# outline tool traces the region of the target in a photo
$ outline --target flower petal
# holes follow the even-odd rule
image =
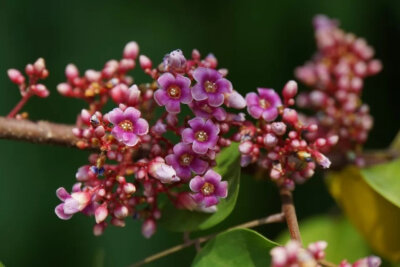
[[[205,91],[203,84],[199,84],[199,83],[193,86],[191,91],[193,98],[194,99],[198,101],[204,100],[208,98],[208,96],[206,92]]]
[[[165,73],[159,77],[157,81],[160,86],[165,89],[167,89],[174,81],[175,83],[175,77],[170,73]]]
[[[208,101],[209,105],[213,107],[217,107],[222,105],[224,101],[224,96],[225,95],[216,93],[217,94],[208,94]]]
[[[66,214],[64,211],[64,204],[62,203],[57,206],[56,205],[55,211],[56,215],[61,219],[63,220],[67,220],[71,218],[72,216],[72,214]]]
[[[149,129],[149,125],[147,121],[145,119],[141,118],[139,118],[136,122],[134,126],[134,132],[138,135],[143,135],[147,134]]]
[[[219,202],[217,197],[213,196],[206,196],[205,198],[204,196],[203,202],[206,208],[207,207],[208,207],[218,204],[218,202]]]
[[[62,201],[65,201],[66,199],[71,197],[69,193],[67,192],[65,188],[61,187],[57,189],[56,194],[58,198]]]
[[[166,109],[169,113],[176,114],[180,112],[180,102],[175,100],[171,100],[173,99],[169,100],[166,104]]]
[[[165,90],[162,89],[158,89],[154,94],[154,98],[156,102],[159,106],[163,106],[168,102],[169,98],[166,93]]]
[[[194,153],[195,151],[198,155],[199,154],[203,155],[207,153],[208,147],[209,149],[208,143],[204,143],[196,141],[194,141],[192,146]]]
[[[194,158],[190,165],[191,170],[197,174],[203,174],[208,167],[208,162],[205,161],[198,158]]]
[[[197,176],[192,179],[191,180],[189,184],[190,189],[194,192],[199,192],[204,184],[204,180],[199,176]]]
[[[114,108],[112,111],[107,114],[108,119],[112,124],[116,125],[123,120],[124,120],[123,111],[119,108]]]
[[[194,140],[194,133],[192,129],[191,128],[187,128],[182,131],[182,141],[187,144],[189,144],[193,142]]]

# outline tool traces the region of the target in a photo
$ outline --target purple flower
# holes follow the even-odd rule
[[[220,198],[227,198],[227,188],[228,184],[227,181],[221,181],[221,176],[210,168],[203,177],[199,176],[194,177],[190,182],[189,186],[192,191],[196,193],[192,195],[192,196],[195,201],[202,204],[206,207],[209,207],[218,204]]]
[[[57,189],[56,193],[58,197],[63,203],[59,204],[55,209],[55,213],[60,219],[67,220],[71,218],[73,214],[83,210],[90,205],[91,196],[90,193],[81,191],[80,188],[81,184],[77,182],[74,186],[70,195],[65,188],[61,187]]]
[[[166,73],[158,78],[158,82],[161,88],[155,92],[154,97],[158,105],[165,106],[167,111],[171,113],[180,113],[180,103],[188,104],[192,101],[192,97],[190,93],[190,79],[180,75],[175,76],[170,73]]]
[[[114,124],[114,126],[111,133],[118,141],[123,143],[128,146],[134,146],[139,142],[139,137],[148,133],[149,126],[147,121],[139,116],[141,116],[140,111],[132,107],[128,107],[125,111],[119,108],[115,108],[110,112],[107,115],[109,121]]]
[[[195,153],[202,154],[206,154],[208,150],[213,148],[217,144],[219,131],[220,131],[218,126],[214,124],[211,120],[205,120],[201,118],[196,117],[188,122],[191,128],[187,128],[182,131],[182,139],[183,143],[188,144],[192,144],[192,148]]]
[[[247,109],[249,114],[253,117],[257,119],[261,117],[266,121],[272,121],[276,119],[278,115],[278,107],[282,105],[281,99],[278,94],[272,89],[257,88],[259,95],[253,92],[246,95]]]
[[[227,115],[226,111],[223,108],[219,107],[213,107],[209,105],[207,100],[202,100],[204,101],[193,101],[190,105],[190,107],[196,116],[206,119],[209,119],[213,117],[219,121],[223,121],[226,119]]]
[[[232,86],[231,82],[224,78],[222,76],[219,72],[213,69],[200,67],[193,72],[193,77],[198,83],[192,88],[192,92],[193,98],[197,101],[208,100],[208,104],[214,107],[217,107],[223,104],[224,100],[224,93],[228,93],[232,92]]]
[[[173,150],[174,154],[171,154],[166,157],[166,162],[174,168],[178,176],[183,179],[187,179],[191,177],[191,170],[197,174],[203,174],[208,166],[208,162],[201,160],[197,153],[193,152],[192,147],[190,144],[179,143],[174,146]]]

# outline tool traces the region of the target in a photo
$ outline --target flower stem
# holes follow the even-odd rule
[[[218,234],[213,234],[191,240],[188,240],[181,244],[160,252],[148,257],[130,266],[131,267],[137,267],[154,261],[161,258],[169,255],[196,244],[200,244],[205,242],[211,239]],[[247,222],[227,229],[226,231],[238,228],[251,228],[263,225],[265,224],[281,222],[283,221],[285,217],[283,213],[274,214],[263,218]]]
[[[301,237],[300,233],[296,214],[295,210],[295,206],[294,206],[292,193],[291,191],[283,188],[280,188],[280,193],[282,201],[282,212],[284,213],[286,220],[287,224],[291,237],[292,240],[295,240],[301,243]]]
[[[7,118],[14,118],[17,113],[19,112],[29,99],[32,95],[28,93],[26,94],[25,94],[12,110],[10,112],[7,116]]]

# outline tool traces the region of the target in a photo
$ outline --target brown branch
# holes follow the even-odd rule
[[[322,266],[329,267],[337,267],[337,265],[328,261],[321,259],[322,260],[318,260],[318,263],[322,265]]]
[[[130,266],[131,267],[137,267],[154,261],[161,258],[169,255],[196,244],[200,244],[205,242],[211,239],[218,234],[212,234],[207,236],[202,237],[192,240],[185,241],[185,243],[175,246],[161,252],[157,253],[142,260]],[[251,228],[262,225],[272,223],[283,222],[285,217],[283,213],[274,214],[267,217],[247,222],[227,229],[226,231],[239,228]]]
[[[76,147],[76,142],[79,140],[73,135],[72,130],[75,127],[71,125],[60,124],[43,121],[34,122],[27,120],[19,120],[11,118],[0,117],[0,138],[3,139],[19,140],[33,143],[50,144],[66,146],[71,147]]]
[[[281,188],[280,193],[282,201],[282,212],[284,213],[289,231],[291,236],[291,239],[298,241],[301,243],[301,237],[300,233],[296,214],[294,205],[293,200],[292,192],[289,190]]]

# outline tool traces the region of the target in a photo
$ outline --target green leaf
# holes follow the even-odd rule
[[[400,208],[400,159],[397,159],[388,163],[376,165],[368,168],[362,169],[361,172],[364,179],[372,188],[389,201],[393,204]]]
[[[370,250],[366,243],[361,236],[351,224],[345,219],[341,217],[317,216],[318,217],[313,217],[300,222],[300,227],[303,244],[306,246],[311,243],[316,241],[323,240],[328,242],[328,246],[326,250],[326,259],[331,262],[338,264],[344,259],[346,259],[350,262],[353,262],[360,258],[364,257],[370,254]],[[286,231],[278,237],[277,242],[282,244],[286,244],[290,238],[288,231]]]
[[[1,261],[0,263],[0,267],[5,267],[5,266]]]
[[[389,198],[384,196],[367,183],[366,180],[372,179],[372,175],[377,175],[374,180],[379,178],[386,179],[387,175],[384,173],[390,173],[382,166],[387,164],[389,169],[395,169],[395,166],[390,163],[362,170],[354,166],[349,166],[341,171],[328,173],[328,186],[332,195],[342,208],[349,219],[356,227],[374,251],[381,256],[391,261],[396,262],[400,262],[400,211],[399,207],[388,198],[396,199],[388,194]],[[400,174],[391,173],[398,179],[400,179]],[[365,173],[367,173],[370,178],[366,178]],[[398,182],[392,185],[395,187]]]
[[[390,148],[396,151],[400,151],[400,131],[399,131],[393,141],[390,146]]]
[[[213,169],[217,172],[222,175],[222,179],[228,181],[228,195],[226,199],[221,199],[219,204],[217,205],[218,209],[216,213],[203,213],[201,212],[184,210],[175,208],[173,204],[168,201],[162,209],[162,213],[163,215],[160,221],[161,225],[169,230],[179,232],[201,230],[207,229],[223,221],[232,211],[234,209],[239,191],[240,175],[241,168],[240,167],[240,157],[237,143],[233,143],[230,147],[223,149],[217,158],[217,166]]]
[[[221,233],[207,243],[204,247],[197,255],[192,263],[192,267],[239,267],[245,266],[246,267],[259,266],[261,267],[270,266],[270,256],[269,251],[278,244],[267,239],[253,230],[245,229],[234,229]]]

